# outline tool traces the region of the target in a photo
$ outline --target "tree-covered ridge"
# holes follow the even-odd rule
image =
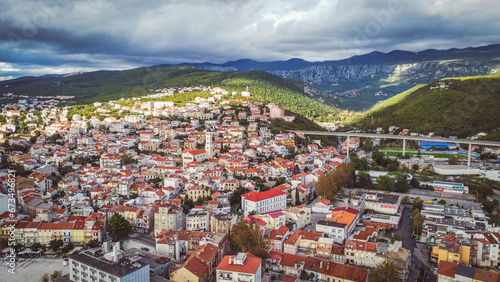
[[[303,84],[293,79],[286,79],[261,71],[227,72],[220,72],[204,70],[188,66],[174,66],[170,67],[146,67],[123,71],[98,71],[62,77],[26,77],[0,82],[0,86],[7,91],[18,95],[37,96],[55,96],[70,95],[75,96],[76,103],[83,104],[98,101],[102,102],[124,98],[143,96],[149,94],[151,90],[168,87],[182,87],[198,85],[219,85],[230,91],[243,91],[248,86],[251,93],[266,101],[276,103],[284,108],[303,115],[309,118],[326,117],[337,112],[334,108],[321,103],[305,94]]]
[[[252,95],[262,99],[268,102],[271,102],[291,111],[305,116],[309,118],[325,118],[329,115],[333,116],[336,111],[333,107],[324,104],[304,94],[303,83],[299,83],[294,79],[284,79],[274,75],[261,71],[246,71],[242,72],[208,72],[194,76],[190,73],[184,74],[172,79],[166,81],[164,87],[178,87],[203,84],[208,85],[212,84],[219,85],[230,92],[233,91],[242,92],[248,88]]]
[[[500,107],[500,75],[490,77],[473,77],[457,79],[449,79],[437,81],[416,89],[410,93],[403,93],[378,106],[359,117],[351,119],[350,124],[363,129],[372,130],[380,126],[385,129],[392,125],[409,129],[410,131],[422,133],[435,132],[439,135],[455,135],[461,137],[470,136],[482,131],[491,132],[500,127],[500,121],[495,115]]]

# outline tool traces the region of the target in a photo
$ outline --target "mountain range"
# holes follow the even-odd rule
[[[294,78],[302,80],[313,85],[335,99],[327,99],[325,102],[337,107],[352,110],[366,110],[377,102],[391,97],[419,84],[428,83],[440,79],[450,77],[477,76],[495,74],[500,68],[500,44],[460,49],[437,50],[431,49],[419,52],[415,52],[396,50],[388,53],[376,52],[336,61],[310,62],[300,59],[292,59],[285,61],[262,62],[246,59],[226,62],[222,64],[206,63],[183,64],[209,70],[222,71],[238,71],[259,70],[266,71],[284,78]]]

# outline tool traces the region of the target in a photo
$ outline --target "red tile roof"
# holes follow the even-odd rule
[[[286,193],[277,189],[270,189],[270,190],[262,192],[250,192],[246,194],[242,195],[242,197],[250,201],[255,201],[253,202],[265,200],[271,198],[279,196],[286,195]]]
[[[442,260],[441,260],[438,267],[437,272],[438,275],[443,275],[449,277],[455,278],[455,275],[458,263],[449,262]]]
[[[229,264],[229,259],[233,260],[235,257],[235,255],[226,255],[220,263],[217,268],[217,270],[233,271],[235,272],[248,273],[255,274],[258,270],[261,265],[262,259],[253,255],[250,253],[246,253],[247,257],[244,263],[244,265],[239,265]]]

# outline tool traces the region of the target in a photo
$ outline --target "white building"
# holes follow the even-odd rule
[[[329,221],[323,220],[321,220],[316,223],[316,231],[319,232],[323,232],[323,233],[328,235],[328,238],[332,238],[337,244],[344,244],[344,240],[346,239],[348,232],[348,225],[343,223],[339,223],[334,221],[328,220]]]
[[[217,267],[216,281],[253,281],[257,282],[263,281],[262,272],[262,259],[253,255],[250,253],[239,253],[236,255],[229,255],[225,256]]]
[[[164,204],[159,206],[157,210],[154,214],[154,221],[155,237],[163,230],[182,230],[182,208],[175,205]]]
[[[197,210],[193,209],[186,217],[186,230],[191,231],[209,231],[210,227],[209,223],[210,218],[208,213],[202,210]]]
[[[254,211],[258,214],[263,213],[286,209],[287,194],[281,190],[275,189],[271,189],[264,192],[250,192],[241,196],[242,198],[242,209],[245,216]]]
[[[123,258],[122,251],[116,250],[120,247],[115,246],[112,252],[111,261],[106,255],[102,257],[96,257],[86,252],[80,253],[69,258],[69,271],[71,281],[92,281],[115,282],[150,281],[150,277],[149,264],[140,263],[136,261],[127,258]]]
[[[208,130],[207,129],[206,135],[205,148],[206,154],[206,158],[210,159],[211,158],[212,158],[213,151],[212,136],[212,132],[211,132]]]
[[[120,182],[117,193],[118,192],[121,195],[128,196],[130,191],[130,188],[132,184],[132,178],[123,178]]]
[[[480,175],[481,171],[479,168],[473,168],[469,167],[466,165],[435,165],[434,167],[434,171],[436,174],[445,175]]]
[[[100,159],[100,167],[103,169],[109,169],[117,171],[121,169],[121,164],[122,164],[120,156],[113,154],[104,154]]]
[[[469,188],[462,183],[446,182],[438,181],[434,181],[432,185],[435,191],[445,192],[458,193],[468,194],[469,190]]]
[[[381,213],[390,214],[394,214],[398,213],[399,207],[401,204],[401,195],[395,195],[382,193],[372,192],[367,192],[364,196],[364,209],[371,209],[377,212]],[[355,202],[358,199],[354,199]]]
[[[183,166],[185,166],[189,163],[195,161],[199,162],[203,162],[206,158],[206,153],[204,149],[190,150],[187,149],[182,152],[182,156]]]
[[[481,171],[481,176],[495,181],[500,181],[500,170],[492,170],[488,171]]]

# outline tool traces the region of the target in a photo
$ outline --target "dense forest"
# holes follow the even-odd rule
[[[482,131],[491,132],[500,127],[500,121],[495,115],[500,107],[500,75],[490,77],[472,77],[457,79],[449,79],[437,81],[424,86],[417,86],[377,105],[372,109],[360,115],[355,116],[348,121],[349,124],[362,129],[371,130],[381,127],[386,130],[389,126],[393,125],[416,132],[423,133],[434,132],[439,135],[465,137],[470,136]]]

